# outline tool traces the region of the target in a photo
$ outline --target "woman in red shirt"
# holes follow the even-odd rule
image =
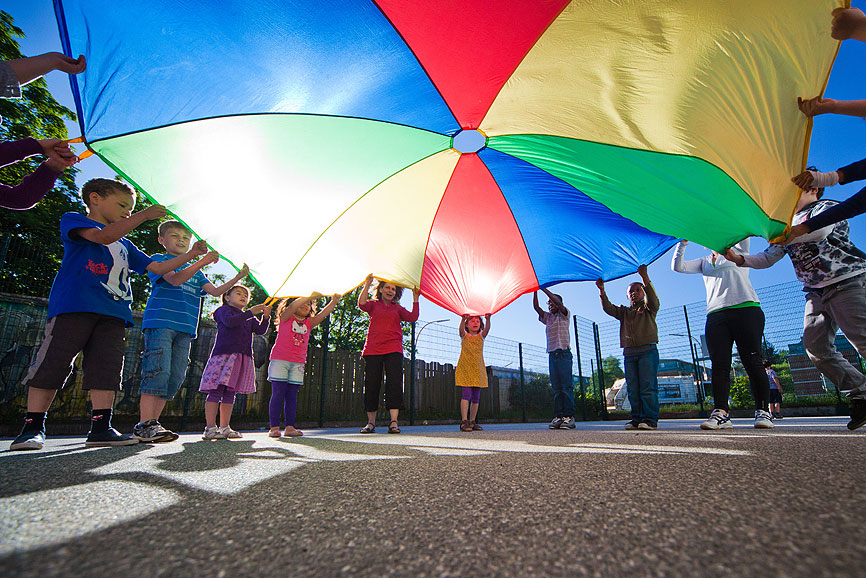
[[[403,288],[391,283],[378,280],[376,288],[376,299],[367,300],[373,277],[371,273],[367,278],[358,299],[358,307],[369,315],[370,319],[369,327],[362,355],[365,361],[364,396],[364,403],[369,422],[361,429],[361,433],[373,433],[379,400],[379,393],[384,372],[386,387],[386,403],[391,419],[387,433],[400,434],[397,421],[403,398],[403,377],[402,373],[403,353],[403,337],[401,322],[413,322],[418,319],[419,311],[418,301],[420,293],[418,289],[413,289],[413,308],[411,312],[399,305],[399,300],[402,295]]]

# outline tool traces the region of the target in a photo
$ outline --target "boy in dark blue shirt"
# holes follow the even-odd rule
[[[134,214],[135,194],[125,183],[107,179],[91,179],[82,188],[81,194],[89,216],[65,212],[60,223],[64,256],[50,293],[45,337],[24,381],[28,388],[27,414],[22,432],[12,443],[10,450],[42,449],[45,439],[45,418],[52,401],[70,373],[75,356],[83,351],[83,389],[90,391],[92,411],[91,427],[86,446],[112,446],[139,443],[137,438],[121,434],[111,427],[111,416],[115,393],[120,389],[126,327],[132,326],[130,270],[142,273],[149,271],[160,274],[169,272],[204,252],[197,247],[183,255],[162,263],[155,262],[123,236],[146,221],[161,218],[166,214],[165,206],[155,205]]]

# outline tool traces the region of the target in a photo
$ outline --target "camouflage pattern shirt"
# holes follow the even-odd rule
[[[797,277],[804,285],[804,289],[824,287],[835,284],[843,280],[866,273],[866,255],[849,240],[849,224],[844,220],[837,223],[801,236],[800,241],[786,246],[772,245],[760,254],[744,255],[746,266],[757,268],[766,268],[774,264],[786,254],[790,256]],[[806,206],[794,215],[792,224],[797,225],[839,203],[832,200],[820,200]]]

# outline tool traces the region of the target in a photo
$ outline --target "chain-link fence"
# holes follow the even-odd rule
[[[488,420],[549,420],[554,402],[548,374],[548,356],[544,347],[488,336],[484,349],[490,386],[483,394],[479,416]],[[418,321],[414,326],[415,368],[413,373],[411,347],[407,348],[404,366],[404,418],[416,422],[458,419],[460,394],[454,383],[454,370],[460,355],[460,339],[456,328],[439,321]],[[825,400],[809,397],[808,403],[841,403],[835,391],[807,359],[801,340],[804,297],[796,281],[757,290],[766,316],[765,354],[775,362],[789,401],[798,397],[825,396]],[[662,310],[658,314],[660,365],[659,375],[661,403],[704,406],[711,366],[704,339],[705,309],[703,301]],[[576,419],[606,418],[616,405],[614,394],[622,387],[622,351],[619,345],[619,322],[613,319],[598,324],[578,316],[572,317]],[[311,347],[298,403],[298,423],[339,424],[363,420],[363,360],[359,352],[327,351]],[[26,406],[26,394],[20,384],[43,338],[47,299],[0,294],[0,397],[5,434],[15,429]],[[198,384],[216,334],[212,320],[203,319],[192,347],[189,369],[183,388],[163,412],[167,422],[181,429],[192,423],[196,428],[203,417],[203,394],[198,393]],[[257,393],[238,397],[234,411],[239,424],[260,425],[266,421],[270,387],[266,374],[268,355],[275,334],[254,339]],[[136,421],[141,352],[140,313],[136,313],[135,327],[128,329],[122,391],[118,396],[114,413],[122,420]],[[88,414],[87,396],[80,388],[80,361],[76,366],[51,409],[52,422],[85,422]],[[863,369],[861,357],[840,333],[836,345],[846,358]],[[734,381],[745,378],[741,365],[733,364]]]

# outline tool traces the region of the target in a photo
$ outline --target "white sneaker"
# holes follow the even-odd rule
[[[715,409],[711,414],[707,420],[700,425],[701,429],[706,430],[733,429],[733,425],[730,416],[720,409]]]
[[[775,427],[770,414],[766,411],[760,410],[756,410],[755,415],[754,427],[761,429],[771,429]]]
[[[230,439],[239,439],[243,437],[242,434],[234,430],[229,426],[224,426],[219,429],[221,435],[225,438]]]
[[[576,428],[574,417],[570,416],[566,416],[561,423],[560,429],[575,429]]]
[[[221,429],[216,426],[207,426],[202,435],[202,439],[207,440],[224,439],[227,437],[222,433]]]

